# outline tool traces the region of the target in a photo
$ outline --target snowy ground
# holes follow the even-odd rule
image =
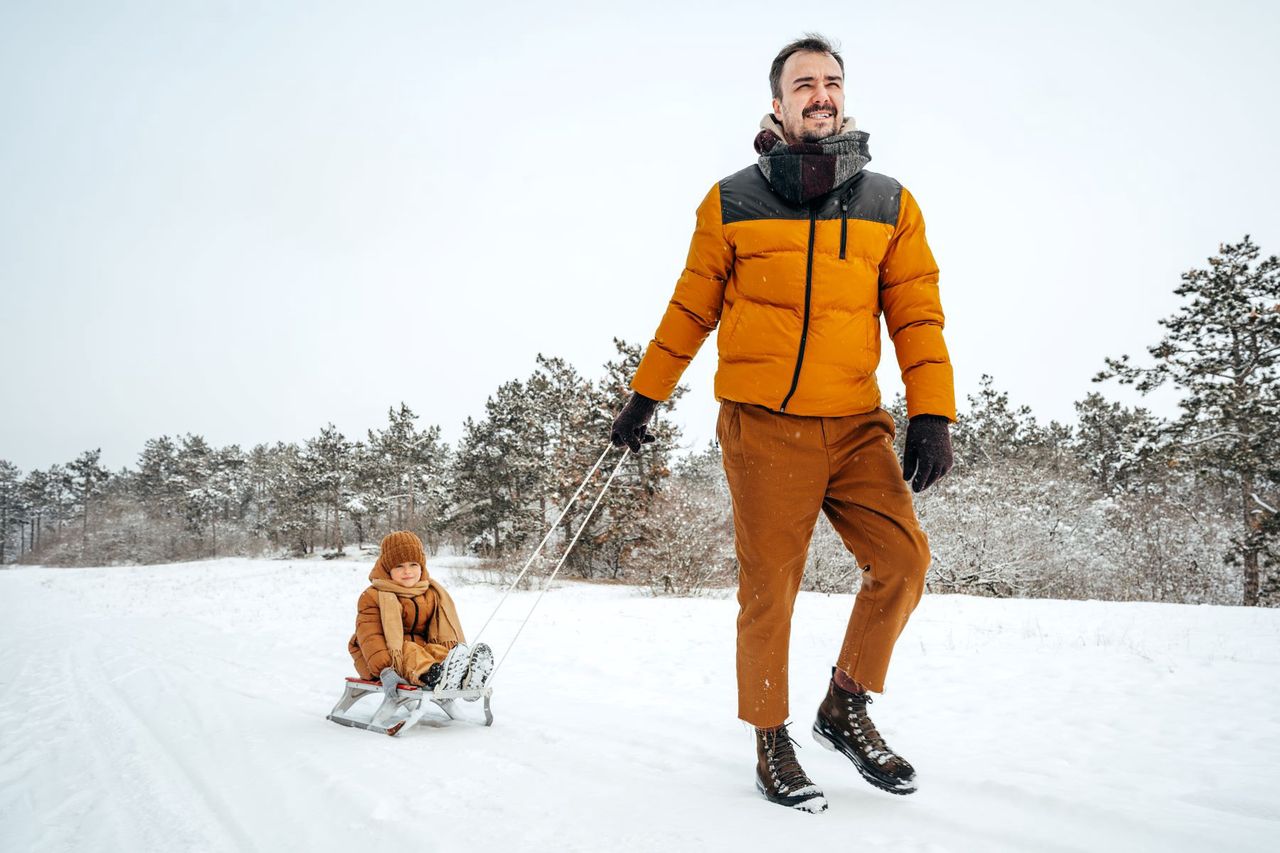
[[[1264,850],[1280,836],[1280,612],[1229,608],[926,597],[901,642],[887,693],[871,710],[882,731],[920,770],[920,793],[899,798],[871,789],[837,756],[813,745],[806,732],[851,605],[851,596],[802,595],[793,638],[793,717],[803,733],[801,759],[832,805],[822,816],[790,812],[762,801],[752,788],[752,736],[734,717],[732,599],[654,600],[628,587],[564,584],[548,594],[495,683],[493,729],[453,722],[424,726],[393,740],[325,721],[351,665],[344,649],[369,563],[224,561],[141,568],[17,569],[0,572],[0,848],[6,851],[367,850],[461,851],[806,850],[841,847],[883,851]],[[499,595],[442,561],[431,566],[453,589],[465,624],[474,632]],[[485,637],[501,650],[534,595],[517,592]]]

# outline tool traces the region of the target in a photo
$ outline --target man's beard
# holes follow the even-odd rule
[[[800,137],[800,141],[805,142],[816,142],[829,137],[835,133],[835,125],[830,129],[825,130],[811,129],[802,131]]]
[[[842,122],[842,118],[838,111],[833,109],[830,129],[804,128],[805,115],[801,113],[799,132],[795,133],[788,131],[788,136],[791,136],[794,143],[814,143],[838,133]],[[820,110],[810,110],[811,113]]]

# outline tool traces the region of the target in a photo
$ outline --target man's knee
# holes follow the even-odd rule
[[[904,531],[886,543],[877,556],[869,565],[871,578],[878,584],[895,585],[908,589],[917,597],[923,592],[925,581],[932,559],[927,538],[922,531]]]
[[[902,550],[899,573],[904,582],[917,599],[923,594],[927,574],[932,562],[932,557],[928,541],[923,531],[917,531],[917,535],[909,536]]]

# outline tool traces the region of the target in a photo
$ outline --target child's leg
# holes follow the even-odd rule
[[[449,650],[441,644],[429,643],[424,646],[410,640],[406,640],[403,647],[402,655],[405,670],[411,682],[417,685],[423,685],[422,677],[433,664],[444,660]]]

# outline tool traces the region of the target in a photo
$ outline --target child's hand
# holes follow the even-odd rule
[[[384,695],[388,698],[394,697],[400,684],[407,684],[408,682],[401,678],[392,667],[386,667],[379,673],[379,678]]]

